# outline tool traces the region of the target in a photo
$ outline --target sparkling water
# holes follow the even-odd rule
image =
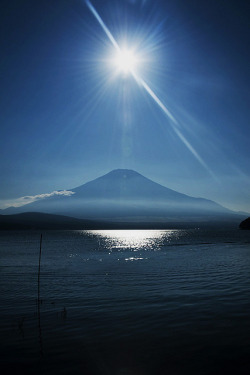
[[[139,375],[172,374],[210,374],[221,373],[250,374],[250,231],[232,230],[206,230],[197,228],[186,230],[104,230],[82,231],[48,231],[43,233],[40,284],[40,301],[37,301],[38,283],[38,269],[40,232],[32,231],[0,232],[0,298],[1,374],[115,374]]]

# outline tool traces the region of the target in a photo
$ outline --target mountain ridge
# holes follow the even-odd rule
[[[82,219],[119,221],[128,218],[137,218],[138,221],[156,220],[161,221],[182,220],[186,221],[187,219],[194,220],[207,218],[211,220],[213,216],[236,215],[236,213],[211,200],[204,198],[196,198],[176,191],[155,182],[133,170],[127,169],[117,169],[111,171],[104,175],[68,191],[72,193],[67,196],[61,195],[55,195],[46,197],[18,208],[3,210],[2,213],[18,213],[32,211],[64,215]]]

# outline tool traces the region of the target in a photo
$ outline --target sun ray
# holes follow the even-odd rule
[[[139,85],[142,85],[147,92],[152,98],[155,102],[162,110],[169,119],[170,120],[171,120],[170,124],[172,128],[179,138],[200,163],[200,164],[208,170],[208,167],[204,161],[193,147],[184,136],[180,131],[178,128],[179,125],[176,119],[158,97],[154,92],[143,79],[138,76],[133,71],[133,75],[136,81]]]
[[[180,125],[176,119],[171,113],[166,106],[149,86],[135,71],[135,63],[132,61],[136,58],[130,56],[127,49],[124,55],[124,50],[121,49],[117,42],[108,28],[105,24],[101,17],[96,10],[89,0],[85,0],[88,7],[100,25],[115,48],[118,54],[117,57],[118,61],[117,64],[124,73],[124,71],[128,72],[129,71],[139,86],[142,86],[144,89],[164,113],[168,119],[170,125],[178,137],[181,141],[192,154],[201,165],[214,177],[215,177],[212,172],[198,153],[182,133],[180,130]]]
[[[113,46],[115,47],[117,51],[120,51],[120,48],[118,44],[112,34],[109,30],[96,10],[89,0],[86,0],[86,3],[88,7],[106,34],[111,42],[112,42]]]

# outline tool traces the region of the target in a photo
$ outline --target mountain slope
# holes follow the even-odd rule
[[[212,201],[201,198],[196,198],[185,195],[158,184],[134,171],[125,169],[118,169],[85,184],[71,190],[72,194],[67,196],[60,195],[48,197],[15,209],[5,210],[5,213],[29,212],[44,212],[56,214],[60,214],[80,218],[116,220],[166,220],[192,220],[233,215],[233,212]]]
[[[216,210],[228,210],[214,202],[206,199],[191,197],[168,188],[156,183],[151,180],[132,170],[122,169],[118,169],[112,171],[107,174],[85,184],[70,190],[77,194],[77,197],[92,199],[104,199],[126,201],[142,201],[168,203],[180,204],[185,203],[212,206]]]

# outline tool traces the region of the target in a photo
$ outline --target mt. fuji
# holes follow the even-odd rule
[[[27,212],[38,212],[58,214],[79,218],[97,220],[120,221],[177,221],[187,221],[212,220],[237,215],[234,212],[227,209],[213,201],[202,198],[197,198],[186,195],[173,190],[154,182],[135,171],[127,169],[119,169],[109,172],[109,173],[75,188],[69,190],[67,194],[60,194],[60,190],[57,195],[44,194],[44,198],[17,208],[12,207],[5,210],[5,214]]]

